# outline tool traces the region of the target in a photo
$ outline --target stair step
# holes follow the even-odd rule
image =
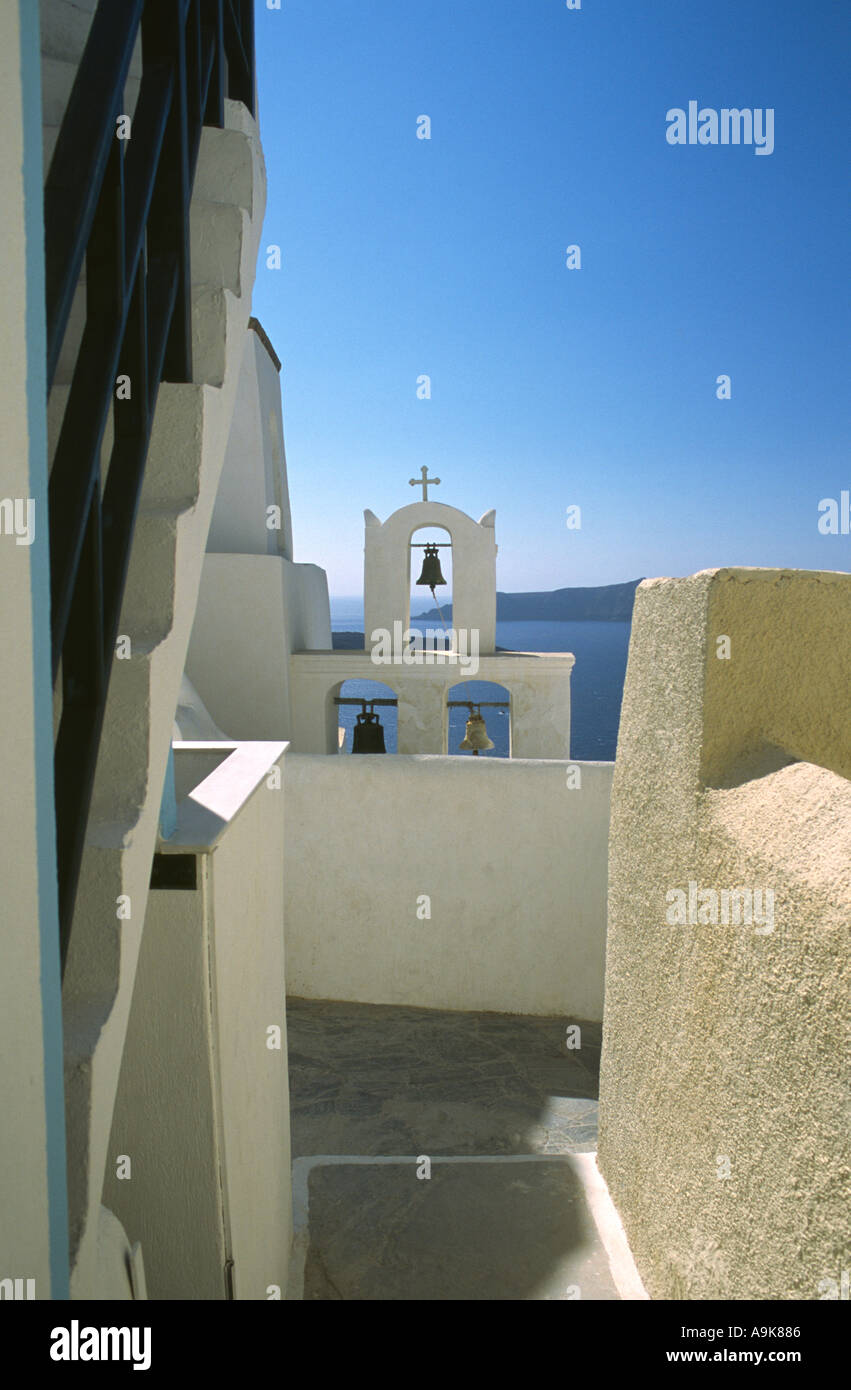
[[[223,379],[227,312],[222,298],[224,291],[240,297],[244,285],[253,284],[253,245],[250,214],[239,201],[239,186],[234,191],[237,202],[206,198],[197,180],[190,209],[190,258],[192,282],[194,381],[219,386]],[[86,316],[86,275],[84,263],[74,296],[54,380],[56,384],[70,384],[83,336]],[[245,169],[246,138],[241,133],[204,128],[198,163],[209,166],[223,147],[222,138],[236,134]],[[216,319],[222,332],[210,333],[210,316]],[[232,152],[233,148],[226,139],[223,146]],[[202,315],[201,323],[196,323],[196,312]]]
[[[78,63],[42,55],[41,67],[42,77],[42,124],[50,126],[60,126],[62,122],[76,75]],[[140,87],[140,77],[135,75],[127,77],[121,114],[134,115]]]
[[[164,639],[173,627],[175,607],[175,593],[178,577],[179,524],[181,513],[163,510],[155,512],[140,510],[135,524],[130,570],[121,613],[122,630],[130,634],[134,641],[156,644]],[[137,583],[139,576],[144,576],[144,584]]]
[[[173,518],[194,507],[199,497],[201,444],[205,422],[205,385],[162,383],[159,389],[154,427],[140,500],[140,509],[150,518]],[[51,391],[48,402],[48,442],[49,460],[52,467],[70,392],[69,385],[59,384]],[[114,416],[111,409],[107,416],[101,450],[101,490],[105,489],[114,440]],[[161,441],[180,439],[185,446],[173,451]]]
[[[221,386],[224,377],[228,313],[225,294],[238,292],[225,290],[214,283],[197,283],[193,280],[191,291],[193,338],[193,379],[195,383]],[[80,282],[75,293],[54,380],[54,389],[59,386],[70,387],[85,327],[86,312],[85,285]],[[55,440],[50,453],[52,459]],[[247,239],[243,238],[241,249]]]
[[[45,56],[78,64],[84,50],[98,0],[39,0],[41,53]],[[141,43],[137,41],[130,70],[134,76],[141,75]]]
[[[46,180],[58,138],[60,126],[54,125],[45,125],[42,128],[43,177]]]
[[[209,399],[210,393],[206,386],[187,383],[162,383],[159,390],[139,509],[150,516],[159,512],[181,513],[197,504],[201,483],[201,465],[205,431],[211,428],[211,413],[215,408]]]
[[[85,266],[74,293],[71,309],[54,378],[54,384],[70,385],[82,340],[86,319]]]
[[[70,393],[70,385],[66,383],[55,383],[49,395],[47,414],[48,436],[48,452],[49,470],[52,470],[55,454]],[[105,486],[114,439],[114,425],[113,414],[111,409],[107,415],[101,450],[101,488]]]
[[[197,164],[193,195],[210,203],[226,203],[243,209],[251,216],[253,212],[253,172],[250,160],[246,159],[246,148],[249,144],[248,136],[242,129],[205,127]],[[244,106],[227,100],[226,104],[226,120],[243,122]],[[233,112],[236,106],[240,115]]]
[[[250,282],[252,267],[242,262],[248,248],[250,221],[246,211],[229,203],[213,202],[193,196],[190,212],[190,250],[193,287],[209,284],[225,288],[237,295],[242,294],[242,284]]]
[[[83,52],[98,0],[39,0],[41,50],[44,55],[59,58],[78,60]]]

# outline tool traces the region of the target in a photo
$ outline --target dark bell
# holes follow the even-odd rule
[[[446,582],[441,571],[437,545],[426,544],[421,575],[416,584],[432,588],[439,586],[445,586]]]
[[[382,754],[386,753],[384,738],[384,731],[377,713],[364,711],[357,715],[356,724],[353,733],[352,753],[357,754]]]

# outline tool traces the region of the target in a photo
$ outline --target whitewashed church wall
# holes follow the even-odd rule
[[[317,565],[308,563],[292,563],[286,560],[284,571],[284,587],[289,623],[290,651],[313,650],[332,650],[332,640],[328,586],[326,571]]]
[[[289,754],[283,772],[288,832],[285,837],[285,918],[288,992],[295,996],[429,1007],[602,1019],[609,803],[613,764],[407,756],[334,758]]]
[[[210,552],[279,555],[292,559],[292,529],[285,460],[280,385],[277,370],[260,336],[249,328],[245,335],[237,398],[207,546]]]
[[[413,532],[423,527],[440,527],[448,530],[453,546],[453,627],[476,632],[480,652],[491,653],[495,648],[496,614],[496,547],[493,511],[489,512],[478,523],[456,508],[429,498],[427,502],[416,502],[395,512],[383,524],[369,510],[365,514],[365,560],[364,577],[365,629],[368,643],[372,631],[383,628],[392,631],[394,622],[401,621],[407,628],[410,614],[410,572],[412,560],[409,546]],[[416,563],[421,562],[422,552],[416,551]]]
[[[204,559],[201,585],[186,662],[186,672],[217,725],[232,738],[287,737],[289,728],[289,620],[283,585],[284,559],[270,555],[207,554]]]
[[[258,324],[245,332],[236,406],[208,540],[186,671],[216,723],[231,737],[246,739],[291,738],[293,728],[289,658],[292,651],[305,647],[331,648],[330,610],[325,572],[315,566],[292,561],[292,530],[283,435],[279,365]]]
[[[291,741],[294,751],[304,753],[337,752],[337,713],[333,700],[343,682],[352,679],[383,681],[398,699],[398,747],[401,754],[422,753],[440,755],[447,753],[448,699],[464,699],[464,683],[471,678],[504,686],[511,699],[511,743],[512,759],[562,759],[570,750],[570,678],[575,659],[571,653],[511,653],[483,654],[476,662],[474,671],[459,661],[425,661],[413,664],[375,661],[369,651],[297,652],[291,661],[292,727]]]
[[[206,554],[185,670],[214,720],[229,737],[247,739],[290,738],[293,730],[290,683],[290,653],[305,643],[331,645],[327,582],[324,571],[313,565],[293,563],[277,555]]]

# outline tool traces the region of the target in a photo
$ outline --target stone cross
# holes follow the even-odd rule
[[[413,479],[409,480],[409,485],[414,486],[421,486],[423,490],[423,501],[429,501],[427,488],[431,485],[439,485],[441,481],[439,478],[429,478],[427,466],[421,467],[421,480]]]

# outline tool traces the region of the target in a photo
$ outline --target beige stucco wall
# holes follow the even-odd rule
[[[611,764],[461,759],[425,756],[326,757],[289,755],[285,761],[287,982],[291,995],[451,1009],[566,1015],[593,1020],[601,1018],[605,926],[606,854]],[[417,919],[419,896],[429,895],[431,919]],[[580,769],[581,788],[568,788],[567,767]]]
[[[599,1159],[647,1289],[656,1298],[817,1299],[848,1268],[850,1244],[847,1029],[851,910],[851,576],[831,573],[724,570],[641,585],[637,595],[612,796],[609,909]],[[687,893],[691,882],[697,891],[742,887],[774,891],[773,930],[757,924],[667,924],[672,889]],[[717,638],[730,637],[730,660],[719,659]]]

